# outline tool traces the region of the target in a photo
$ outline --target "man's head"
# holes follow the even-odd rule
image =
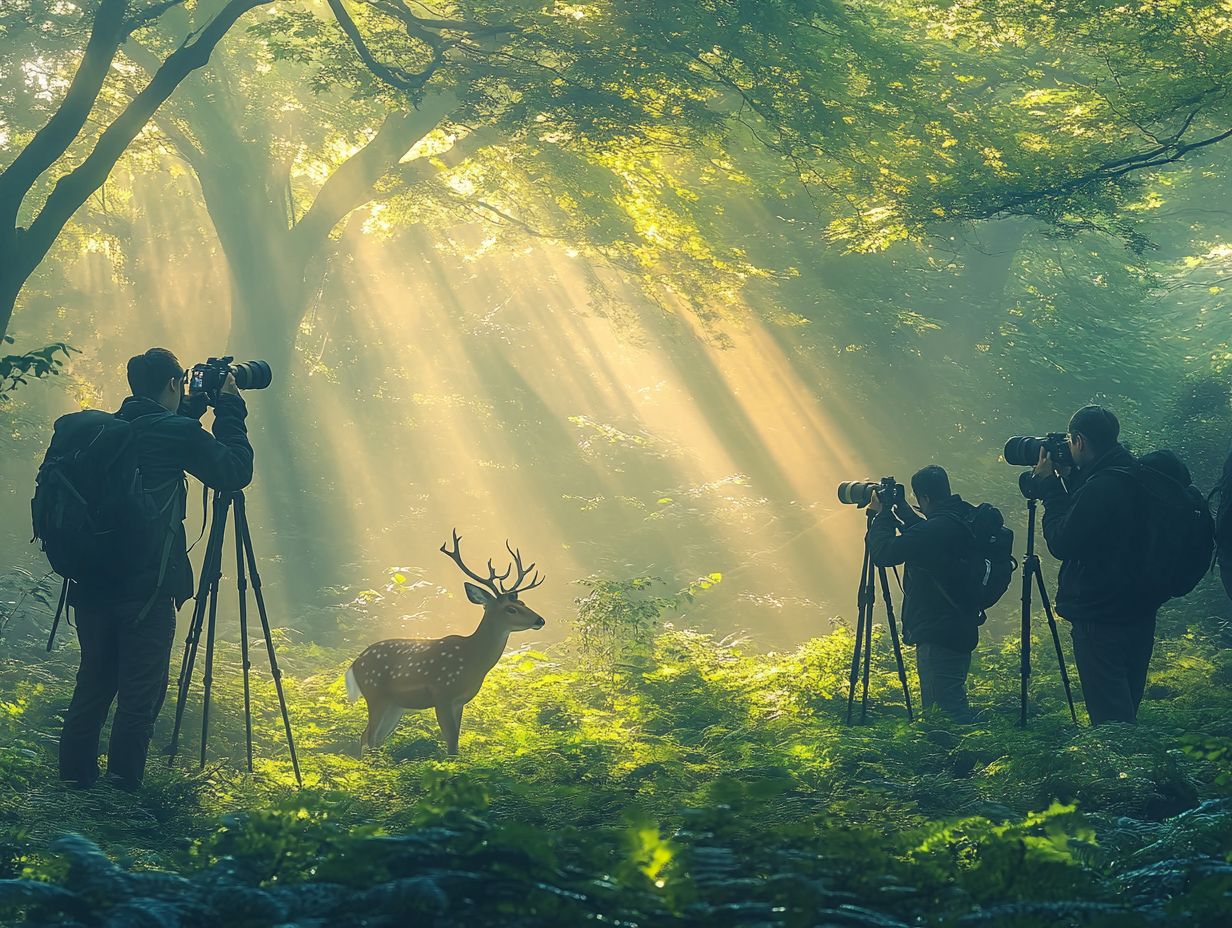
[[[165,348],[151,348],[143,354],[130,358],[127,367],[127,377],[133,396],[151,399],[173,412],[177,411],[183,393],[184,369],[174,354]]]
[[[915,473],[911,479],[912,490],[916,498],[919,509],[927,516],[935,509],[937,505],[952,496],[948,476],[945,470],[938,465],[928,465]]]
[[[1119,421],[1111,411],[1096,405],[1088,405],[1078,410],[1071,418],[1068,429],[1070,447],[1075,464],[1080,468],[1091,465],[1108,451],[1117,443],[1119,436]]]

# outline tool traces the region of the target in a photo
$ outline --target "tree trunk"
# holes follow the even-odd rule
[[[226,343],[214,351],[234,356],[237,362],[259,359],[269,362],[273,376],[269,389],[246,396],[250,412],[249,427],[256,455],[253,516],[253,531],[272,540],[260,550],[281,554],[278,586],[287,591],[302,590],[310,598],[319,584],[329,581],[331,560],[315,539],[323,534],[322,527],[344,523],[325,497],[334,476],[322,462],[320,425],[316,422],[306,377],[300,373],[295,347],[297,332],[308,302],[307,260],[291,236],[280,205],[267,194],[275,188],[271,178],[254,171],[245,176],[223,171],[231,182],[225,186],[206,172],[199,172],[209,210],[230,271],[231,323]]]
[[[28,275],[19,270],[18,251],[18,237],[15,229],[0,226],[0,338],[5,335],[14,310],[17,298]]]

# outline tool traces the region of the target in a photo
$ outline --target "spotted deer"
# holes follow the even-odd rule
[[[387,639],[368,646],[344,675],[349,698],[354,702],[362,695],[367,704],[368,720],[359,749],[378,747],[394,730],[405,711],[433,708],[450,756],[457,754],[463,707],[477,695],[486,676],[502,655],[510,633],[543,627],[546,621],[522,602],[520,596],[544,582],[537,569],[528,584],[522,586],[535,563],[523,567],[521,553],[505,543],[513,559],[505,573],[498,575],[490,559],[486,579],[467,567],[460,554],[460,538],[454,529],[451,550],[440,548],[473,582],[463,584],[469,601],[483,607],[483,616],[476,630],[469,636],[452,635],[437,639]],[[517,576],[509,587],[505,583],[516,568]]]

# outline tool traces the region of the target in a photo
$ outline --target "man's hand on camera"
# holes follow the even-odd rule
[[[1051,458],[1046,449],[1041,447],[1038,461],[1033,470],[1035,477],[1041,480],[1046,479],[1054,475],[1055,471]]]
[[[191,392],[182,397],[178,411],[180,415],[200,420],[208,407],[208,401],[206,395],[200,392]]]
[[[879,495],[875,492],[873,492],[867,507],[868,511],[877,514],[881,512],[883,507]]]
[[[1041,480],[1049,478],[1055,474],[1063,478],[1068,477],[1071,471],[1069,466],[1056,466],[1046,449],[1041,447],[1039,461],[1033,469],[1034,476]]]
[[[224,393],[239,396],[240,392],[238,388],[233,373],[228,373],[225,381],[220,389],[220,393]]]

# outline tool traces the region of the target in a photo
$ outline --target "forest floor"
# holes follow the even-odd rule
[[[1139,725],[1090,728],[1070,722],[1049,642],[1037,642],[1031,725],[1018,728],[1018,642],[982,646],[970,689],[987,720],[967,727],[930,719],[907,724],[886,641],[878,641],[868,725],[844,724],[851,634],[842,627],[789,653],[763,654],[741,644],[668,627],[646,648],[602,669],[566,646],[507,654],[466,712],[460,758],[445,757],[430,713],[409,713],[382,751],[355,758],[365,709],[347,702],[341,675],[353,653],[278,642],[305,787],[296,789],[272,684],[254,655],[255,773],[246,774],[238,649],[222,649],[206,767],[198,770],[199,694],[189,709],[182,757],[174,768],[154,756],[144,791],[67,790],[55,778],[54,751],[60,716],[70,693],[76,648],[64,643],[53,656],[6,639],[0,652],[0,872],[0,924],[113,926],[436,925],[951,925],[1227,925],[1232,906],[1232,652],[1196,631],[1160,641]],[[166,744],[173,712],[164,710],[154,747]]]

